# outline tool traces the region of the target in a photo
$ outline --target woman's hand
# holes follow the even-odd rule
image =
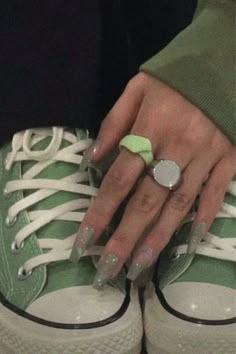
[[[147,137],[152,143],[154,158],[174,160],[180,167],[182,172],[182,182],[175,191],[171,191],[158,185],[150,175],[145,175],[138,185],[136,190],[127,203],[121,222],[108,242],[99,263],[98,273],[94,284],[96,288],[102,287],[109,279],[116,276],[127,259],[145,230],[152,225],[149,233],[135,252],[131,269],[128,275],[132,280],[144,269],[152,264],[165,246],[191,207],[204,182],[209,174],[206,186],[201,190],[199,209],[195,220],[192,238],[195,242],[204,236],[214,219],[222,201],[227,187],[235,172],[234,148],[230,142],[212,122],[196,107],[188,101],[180,94],[165,84],[144,73],[140,73],[128,83],[124,92],[113,108],[102,123],[98,138],[87,154],[86,159],[95,163],[104,158],[119,142],[127,133]],[[76,243],[77,248],[80,254],[87,244],[95,243],[104,231],[121,203],[127,196],[144,170],[145,164],[141,157],[130,152],[124,147],[104,178],[96,198],[89,208],[81,225]]]

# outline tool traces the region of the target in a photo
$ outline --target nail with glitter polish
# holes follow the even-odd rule
[[[149,268],[152,265],[153,261],[153,250],[150,248],[144,248],[144,249],[138,252],[134,257],[131,265],[128,272],[127,277],[129,279],[133,281],[145,270]]]
[[[84,172],[87,168],[91,162],[93,158],[93,156],[97,153],[99,146],[99,142],[97,141],[95,141],[88,149],[85,154],[80,164],[80,172]]]
[[[70,260],[75,263],[80,259],[86,249],[93,243],[95,235],[94,229],[88,226],[85,226],[80,228],[78,234],[74,243],[70,257]]]
[[[94,280],[93,287],[98,290],[102,290],[105,284],[111,279],[115,276],[119,261],[119,259],[117,255],[113,254],[108,254],[101,258],[98,265],[98,270]]]
[[[194,225],[193,223],[192,229],[189,236],[189,241],[187,251],[188,254],[192,254],[195,253],[196,250],[203,237],[204,237],[207,231],[206,224],[205,222],[200,222]]]

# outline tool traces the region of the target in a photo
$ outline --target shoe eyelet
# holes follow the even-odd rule
[[[169,253],[168,257],[171,262],[175,262],[178,258],[179,260],[180,254],[176,253],[176,250],[177,252],[176,248],[172,248],[172,249]]]
[[[14,240],[11,245],[11,250],[12,254],[18,254],[23,247],[24,247],[24,242],[23,242],[19,245],[18,246],[15,240]]]
[[[4,164],[5,169],[6,171],[6,167],[8,163],[8,159],[6,158],[5,157]]]
[[[30,276],[32,275],[32,270],[31,270],[27,272],[26,271],[24,267],[22,266],[21,266],[18,271],[17,276],[19,280],[25,280]]]
[[[9,193],[6,187],[5,187],[3,191],[3,196],[4,194],[5,199],[9,199],[11,197],[12,193]]]
[[[14,217],[11,221],[8,215],[5,221],[6,226],[11,227],[16,223],[17,219],[17,217]]]
[[[174,262],[180,258],[180,254],[173,254],[172,259],[171,257],[171,262]]]

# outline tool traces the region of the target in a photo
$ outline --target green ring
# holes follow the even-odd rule
[[[135,135],[128,135],[121,139],[121,140],[119,144],[119,148],[125,147],[127,149],[131,152],[139,155],[144,161],[147,167],[153,160],[155,158],[153,157],[152,146],[151,141],[147,138],[141,136]]]

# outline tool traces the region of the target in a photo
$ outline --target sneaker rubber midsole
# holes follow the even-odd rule
[[[22,317],[11,311],[0,303],[0,348],[6,348],[7,352],[2,354],[43,354],[47,353],[54,354],[112,354],[140,354],[141,349],[142,331],[142,320],[137,291],[133,289],[131,293],[131,302],[125,314],[116,321],[108,325],[99,328],[76,330],[61,329],[45,326]]]
[[[164,309],[154,291],[153,290],[150,296],[150,288],[146,294],[144,317],[145,343],[146,342],[147,354],[181,354],[186,353],[197,354],[201,353],[208,354],[235,354],[236,346],[235,338],[236,328],[236,324],[220,325],[206,325],[189,322],[176,317]]]

